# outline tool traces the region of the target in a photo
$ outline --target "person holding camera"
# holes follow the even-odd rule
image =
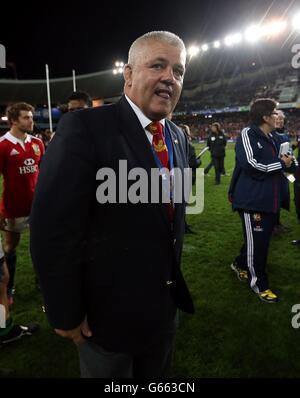
[[[284,173],[282,171],[281,178],[281,182],[280,191],[281,195],[280,200],[280,207],[277,214],[277,220],[272,233],[274,236],[279,235],[289,230],[289,228],[281,223],[280,216],[280,209],[282,208],[288,211],[290,210],[290,197],[289,182]],[[278,150],[280,149],[280,145],[284,143],[289,147],[289,137],[284,127],[285,121],[285,113],[281,110],[277,110],[276,130],[272,133],[279,138],[275,141],[278,142]]]

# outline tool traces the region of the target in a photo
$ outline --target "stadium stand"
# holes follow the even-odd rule
[[[292,135],[300,135],[300,124],[299,120],[300,108],[299,69],[292,69],[291,64],[291,51],[288,46],[278,49],[278,44],[266,43],[251,47],[212,49],[206,53],[191,59],[187,68],[182,96],[173,115],[173,119],[176,123],[189,125],[192,135],[198,140],[206,140],[211,123],[217,121],[221,123],[229,138],[234,140],[247,122],[246,115],[251,101],[256,98],[263,97],[272,97],[280,103],[279,108],[284,109],[288,114],[288,129]],[[35,80],[21,81],[10,79],[0,79],[0,117],[4,115],[6,106],[11,102],[20,101],[26,101],[35,105],[36,109],[35,118],[37,133],[49,127],[48,118],[46,84],[45,80]],[[77,76],[77,88],[89,92],[94,99],[100,99],[100,103],[114,102],[119,99],[123,88],[123,78],[119,75],[113,75],[110,70]],[[72,90],[72,77],[50,79],[52,103],[52,115],[54,119],[54,129],[63,111],[63,101]],[[0,120],[0,134],[6,132],[8,127],[6,121]]]
[[[185,89],[183,93],[182,98],[175,111],[193,112],[201,110],[241,106],[247,106],[252,99],[262,97],[270,97],[276,99],[279,103],[296,102],[299,92],[299,81],[297,70],[291,74],[289,64],[282,64],[278,66],[272,66],[263,68],[257,71],[238,74],[238,75],[232,78],[221,78],[211,83],[205,83],[190,89]]]

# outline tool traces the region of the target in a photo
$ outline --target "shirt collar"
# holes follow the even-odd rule
[[[10,133],[10,131],[8,131],[5,135],[5,137],[6,139],[14,144],[20,143],[22,146],[25,143],[29,142],[30,144],[31,140],[31,136],[28,134],[26,134],[26,137],[24,141],[20,139],[17,138]]]
[[[139,120],[143,128],[146,129],[146,127],[153,121],[146,116],[144,114],[137,105],[136,105],[131,101],[127,95],[124,96],[135,113]],[[159,122],[165,127],[165,119],[161,119]]]
[[[253,124],[249,126],[251,127],[251,128],[261,136],[266,139],[270,139],[270,137],[272,137],[271,133],[270,132],[267,136],[259,127],[259,126]]]

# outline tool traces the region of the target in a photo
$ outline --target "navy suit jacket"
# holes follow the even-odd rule
[[[150,144],[139,121],[126,99],[122,97],[117,104],[69,113],[62,118],[54,138],[48,148],[42,163],[31,214],[31,254],[40,282],[49,321],[54,328],[71,329],[79,325],[86,315],[93,334],[91,340],[109,350],[117,352],[134,352],[158,333],[173,327],[176,307],[193,314],[193,303],[180,270],[180,261],[184,230],[185,203],[176,204],[173,229],[170,224],[166,204],[160,203],[110,203],[100,204],[96,199],[96,192],[100,182],[96,180],[97,170],[107,167],[115,171],[118,182],[119,174],[119,160],[127,160],[128,168],[141,167],[150,175],[151,169],[157,167]],[[166,121],[171,135],[174,155],[174,166],[182,169],[188,166],[188,145],[185,136],[172,122]]]

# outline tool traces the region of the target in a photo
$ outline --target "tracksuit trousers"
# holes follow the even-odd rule
[[[244,238],[244,243],[240,251],[240,255],[236,257],[235,261],[238,267],[244,270],[248,271],[248,281],[252,290],[257,293],[261,292],[269,288],[268,279],[266,272],[266,268],[269,244],[274,226],[276,223],[276,213],[247,212],[242,210],[239,213],[242,221]]]

